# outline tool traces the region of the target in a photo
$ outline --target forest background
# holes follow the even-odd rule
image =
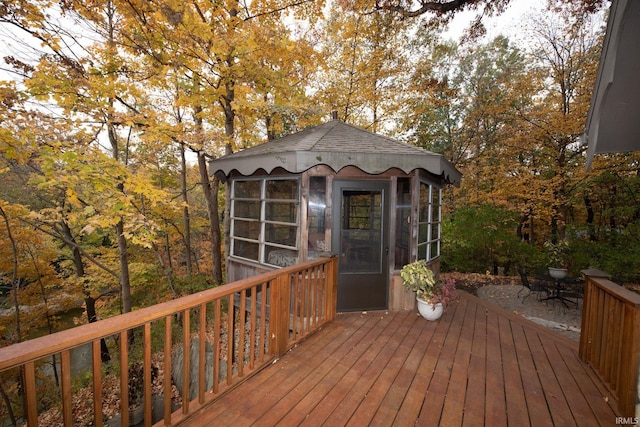
[[[585,148],[580,142],[593,91],[606,20],[607,2],[583,0],[555,2],[523,21],[517,37],[483,35],[482,18],[501,13],[510,1],[470,0],[452,11],[412,9],[408,3],[353,1],[288,3],[277,0],[205,2],[112,0],[54,2],[42,1],[3,1],[0,7],[0,31],[5,38],[3,74],[10,77],[0,83],[0,285],[2,292],[0,347],[60,328],[61,313],[73,309],[75,323],[93,321],[224,283],[224,185],[209,176],[208,160],[324,122],[336,110],[341,120],[445,155],[463,174],[462,185],[445,191],[443,231],[443,268],[452,271],[514,274],[517,265],[535,269],[545,265],[544,242],[568,242],[568,265],[574,274],[584,267],[600,267],[622,282],[640,281],[640,154],[634,153],[599,155],[589,172],[585,169]],[[478,15],[459,41],[442,37],[453,14],[468,8]]]

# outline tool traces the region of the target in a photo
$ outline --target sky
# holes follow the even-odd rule
[[[491,39],[501,34],[513,39],[520,39],[524,37],[524,24],[528,16],[545,8],[546,2],[538,0],[512,0],[506,11],[502,14],[496,17],[484,18],[483,21],[487,31],[486,37]],[[465,11],[457,14],[449,25],[449,30],[443,34],[443,38],[450,38],[457,40],[461,37],[464,31],[475,17],[478,12],[472,11]]]
[[[496,17],[484,18],[483,21],[487,29],[487,38],[491,39],[500,34],[507,36],[515,41],[525,41],[517,39],[524,39],[525,34],[523,23],[526,19],[528,15],[537,10],[545,9],[546,1],[536,0],[512,0],[507,10],[502,14]],[[13,54],[20,57],[20,50],[24,55],[24,47],[21,43],[14,40],[16,34],[13,34],[16,30],[5,25],[0,27],[0,57]],[[450,38],[458,41],[468,26],[472,19],[476,16],[476,12],[466,12],[458,12],[455,17],[449,25],[449,30],[443,34],[443,38]],[[0,80],[11,78],[4,63],[0,63]]]

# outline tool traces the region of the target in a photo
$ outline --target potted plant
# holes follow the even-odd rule
[[[455,280],[451,279],[445,280],[440,280],[436,278],[432,270],[430,270],[424,260],[418,260],[403,267],[400,274],[405,289],[415,292],[418,305],[418,310],[423,317],[429,320],[436,320],[442,315],[444,308],[448,301],[455,297]]]
[[[555,279],[562,279],[566,277],[568,269],[568,254],[569,246],[568,241],[563,239],[555,243],[551,241],[544,242],[544,247],[548,254],[549,262],[548,267],[550,276]]]
[[[134,362],[129,368],[129,388],[128,392],[129,398],[129,425],[132,426],[141,423],[144,417],[144,370],[142,362]]]

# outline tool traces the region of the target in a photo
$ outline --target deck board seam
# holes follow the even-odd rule
[[[291,405],[288,411],[281,416],[279,420],[273,420],[288,425],[288,418],[295,417],[301,403],[317,392],[319,387],[328,376],[337,374],[335,372],[348,372],[361,358],[365,354],[374,346],[378,345],[382,348],[396,337],[398,333],[403,327],[403,323],[401,317],[396,315],[391,316],[386,315],[391,318],[382,334],[378,334],[374,340],[367,340],[368,335],[365,336],[336,362],[334,366],[335,370],[325,369],[322,376],[318,378],[314,385],[299,400],[292,402],[289,395],[287,403]],[[325,392],[329,394],[332,386]],[[311,410],[319,403],[316,401]],[[309,381],[307,376],[304,381]],[[407,327],[407,333],[411,330]],[[297,425],[299,422],[293,424]]]
[[[413,312],[369,313],[342,313],[324,329],[307,338],[279,360],[215,402],[202,415],[183,425],[249,425],[327,425],[346,424],[346,420],[371,425],[433,425],[439,422],[449,425],[536,425],[547,418],[548,425],[612,425],[618,413],[614,399],[604,400],[609,394],[594,369],[579,360],[576,343],[521,317],[468,294],[461,293],[460,302],[450,305],[440,321],[426,322]]]

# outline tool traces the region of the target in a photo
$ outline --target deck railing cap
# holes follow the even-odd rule
[[[591,268],[587,269],[581,270],[581,273],[586,276],[592,277],[596,277],[607,278],[607,279],[611,278],[611,275],[601,270],[594,268]]]

